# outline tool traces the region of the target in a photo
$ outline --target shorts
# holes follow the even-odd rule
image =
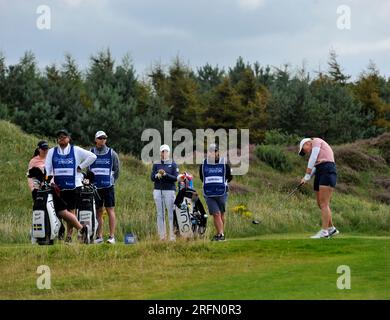
[[[319,187],[322,186],[328,186],[334,188],[335,188],[337,180],[337,175],[336,166],[334,162],[323,162],[316,166],[316,169],[314,183],[314,189],[315,191],[319,191]]]
[[[228,194],[226,193],[225,195],[217,197],[206,197],[205,195],[205,198],[208,208],[210,214],[212,215],[218,212],[225,213],[227,198],[228,198]]]
[[[57,192],[52,192],[54,207],[56,213],[63,211],[67,209],[67,204],[55,193]],[[32,197],[35,202],[35,198],[36,200],[38,190],[36,189],[35,188],[32,192]]]
[[[76,209],[76,207],[78,200],[79,196],[79,192],[80,188],[75,188],[77,189],[69,190],[62,190],[60,193],[60,197],[66,204],[66,209],[70,211]]]
[[[103,206],[106,208],[111,208],[115,207],[115,193],[114,186],[112,186],[108,188],[97,189],[97,191],[100,197],[100,199],[96,199],[96,205],[98,208],[102,208]]]

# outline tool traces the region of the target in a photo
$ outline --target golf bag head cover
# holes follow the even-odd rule
[[[45,179],[45,174],[41,169],[37,167],[32,167],[34,168],[29,169],[28,174],[28,178],[32,178],[37,180],[42,183]]]

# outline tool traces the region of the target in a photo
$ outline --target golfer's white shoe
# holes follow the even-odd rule
[[[329,232],[326,230],[321,229],[318,233],[310,237],[312,239],[318,239],[325,238],[329,238]]]
[[[329,228],[328,227],[328,232],[330,237],[338,235],[340,233],[339,230],[337,230],[334,226]]]
[[[116,242],[114,237],[109,237],[109,240],[108,238],[107,243],[111,244],[115,244],[115,242]]]
[[[95,239],[94,242],[96,244],[102,244],[104,242],[103,238],[99,237]]]

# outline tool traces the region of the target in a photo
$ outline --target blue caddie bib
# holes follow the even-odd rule
[[[62,190],[72,190],[76,188],[76,184],[75,180],[76,174],[76,161],[74,151],[74,147],[72,144],[69,154],[65,155],[58,154],[58,146],[54,148],[52,160],[52,164],[54,173],[54,181],[57,186]]]
[[[111,187],[113,185],[111,180],[112,170],[112,149],[108,148],[107,154],[98,155],[96,149],[94,148],[90,150],[98,157],[95,161],[90,167],[90,171],[94,173],[95,177],[95,184],[98,189]]]
[[[227,191],[227,185],[225,176],[226,168],[225,163],[223,163],[220,158],[220,162],[215,164],[209,164],[206,158],[203,163],[203,191],[205,196],[210,197],[217,197],[225,195]]]

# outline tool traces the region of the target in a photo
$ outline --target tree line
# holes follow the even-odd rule
[[[140,139],[142,131],[147,128],[155,128],[162,132],[164,120],[172,120],[174,129],[185,128],[194,131],[198,128],[250,129],[250,139],[253,144],[263,144],[267,132],[277,130],[287,135],[321,137],[334,144],[354,141],[358,139],[376,136],[390,129],[390,78],[383,77],[372,61],[354,82],[351,77],[343,72],[335,52],[329,53],[328,70],[312,74],[303,68],[294,71],[287,65],[280,68],[245,62],[240,56],[232,67],[224,68],[208,64],[194,69],[177,57],[168,65],[155,64],[145,76],[139,77],[128,54],[119,63],[115,62],[108,48],[90,57],[89,65],[85,71],[81,71],[71,54],[66,54],[61,65],[51,64],[40,70],[33,52],[26,52],[15,65],[7,65],[5,55],[0,52],[0,118],[10,120],[27,132],[52,137],[58,128],[66,127],[72,134],[72,138],[79,144],[89,145],[96,130],[104,130],[110,135],[110,145],[120,151],[139,155],[144,143]]]

